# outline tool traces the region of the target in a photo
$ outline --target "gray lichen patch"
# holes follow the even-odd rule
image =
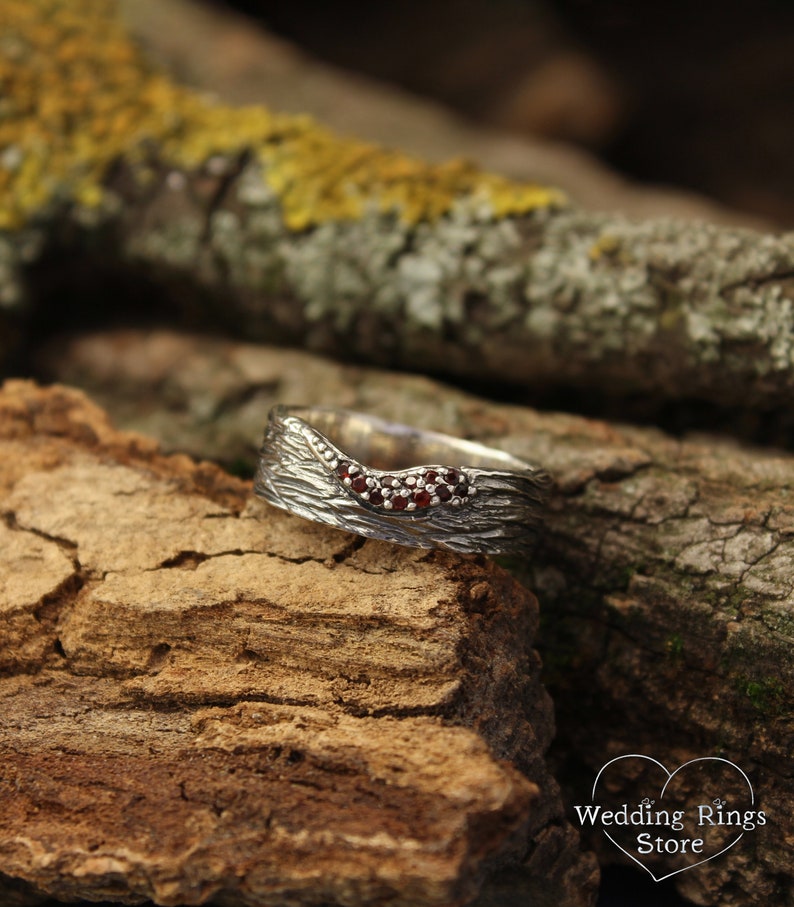
[[[636,221],[617,215],[593,214],[573,209],[542,209],[521,217],[494,218],[488,208],[474,198],[460,199],[439,219],[410,224],[371,205],[355,219],[327,221],[299,232],[286,229],[279,199],[267,185],[267,172],[259,161],[248,161],[202,220],[172,213],[173,226],[143,220],[125,239],[126,253],[142,263],[175,266],[204,283],[223,288],[225,309],[251,336],[285,335],[314,349],[381,363],[448,373],[543,388],[558,385],[669,397],[700,397],[726,404],[780,401],[794,384],[792,280],[794,248],[791,238],[666,219]]]
[[[510,221],[483,224],[480,213],[461,203],[434,225],[420,224],[411,229],[394,218],[372,210],[356,221],[323,225],[300,237],[260,237],[256,248],[268,259],[270,268],[277,268],[276,255],[281,259],[286,282],[299,301],[299,313],[309,325],[326,324],[334,337],[350,337],[350,330],[360,323],[375,321],[382,327],[379,338],[386,347],[396,344],[411,350],[412,334],[438,335],[450,330],[476,343],[478,326],[467,308],[469,298],[502,301],[502,318],[513,317],[515,289],[523,274],[522,265],[509,260],[519,247],[519,233]],[[250,255],[250,243],[235,246]],[[371,334],[359,331],[362,341]]]
[[[794,262],[791,239],[671,220],[633,221],[622,217],[561,211],[548,220],[542,248],[533,256],[526,296],[528,302],[527,327],[585,355],[595,363],[620,353],[622,359],[641,352],[660,353],[665,347],[689,368],[713,364],[734,370],[748,367],[733,348],[748,341],[765,350],[762,369],[790,369],[791,359],[788,337],[791,332],[791,303],[775,275],[783,280]]]
[[[402,299],[397,284],[395,265],[407,241],[408,230],[395,225],[390,218],[372,211],[358,221],[343,225],[323,225],[295,242],[284,242],[281,247],[286,275],[309,325],[327,324],[335,336],[344,336],[356,322],[369,315],[388,322],[393,320]]]

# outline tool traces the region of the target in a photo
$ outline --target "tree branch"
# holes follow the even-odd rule
[[[7,306],[20,305],[25,293],[18,274],[35,259],[44,243],[81,241],[88,254],[145,265],[164,283],[204,288],[202,316],[217,318],[220,299],[227,320],[249,336],[285,339],[338,355],[409,368],[433,368],[450,375],[547,388],[558,385],[631,393],[640,390],[661,398],[696,397],[725,404],[777,406],[786,401],[794,383],[790,347],[794,249],[792,238],[665,219],[640,222],[578,211],[556,190],[491,176],[462,161],[430,166],[408,156],[337,137],[305,118],[273,114],[262,108],[226,109],[171,83],[146,64],[105,5],[86,0],[86,16],[74,22],[54,0],[5,3],[0,23],[14,51],[6,66],[16,113],[0,123],[6,170],[0,200],[0,295]],[[60,30],[70,29],[69,52],[50,52]]]

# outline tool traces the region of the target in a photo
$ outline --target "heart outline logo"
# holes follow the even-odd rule
[[[700,757],[687,761],[671,772],[660,762],[652,757],[637,753],[624,755],[613,758],[601,768],[596,776],[591,794],[591,801],[595,800],[595,795],[600,777],[609,766],[624,759],[634,758],[647,760],[658,766],[666,775],[667,779],[661,789],[660,798],[663,798],[668,786],[675,776],[688,766],[696,763],[709,762],[719,762],[729,765],[741,775],[747,785],[750,796],[750,804],[754,807],[755,797],[751,782],[745,772],[734,763],[722,757]],[[602,828],[603,833],[617,848],[648,873],[655,882],[660,882],[713,860],[730,850],[744,835],[744,830],[740,831],[736,838],[729,844],[717,853],[711,855],[697,862],[661,876],[657,877],[653,871],[617,842],[607,830]]]

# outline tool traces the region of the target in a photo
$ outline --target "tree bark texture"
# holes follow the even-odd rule
[[[45,248],[82,249],[85,265],[128,263],[180,292],[193,288],[198,316],[214,324],[220,319],[250,337],[289,339],[319,350],[383,365],[415,368],[533,388],[555,386],[652,393],[660,398],[694,397],[729,405],[782,406],[794,387],[792,302],[793,238],[674,220],[639,220],[578,210],[557,189],[500,179],[459,161],[430,166],[402,154],[339,138],[303,118],[213,105],[150,70],[103,1],[80,0],[81,17],[69,16],[55,0],[9,0],[0,14],[0,28],[9,36],[3,61],[13,105],[0,137],[6,144],[0,202],[0,298],[7,310],[20,309],[32,285],[24,279]],[[68,51],[56,51],[60,28],[69,33]]]
[[[557,486],[534,562],[509,564],[539,594],[542,615],[540,641],[558,717],[557,755],[570,802],[587,802],[595,773],[609,758],[629,752],[648,753],[672,767],[697,756],[721,755],[747,771],[770,818],[745,856],[715,861],[676,878],[679,888],[698,903],[728,905],[791,904],[794,869],[791,852],[794,730],[794,554],[794,457],[707,436],[676,440],[660,432],[488,402],[423,378],[335,364],[310,354],[175,335],[124,332],[53,344],[46,359],[60,378],[82,382],[125,423],[163,436],[166,445],[250,466],[256,440],[272,402],[337,405],[489,443],[548,467]],[[612,848],[601,852],[606,861],[618,855]],[[625,796],[636,796],[627,777]]]
[[[153,441],[113,430],[103,413],[76,391],[9,381],[0,394],[0,486],[2,497],[0,588],[0,890],[73,899],[165,904],[460,904],[472,902],[488,870],[512,863],[530,889],[550,885],[561,904],[590,904],[597,876],[592,856],[580,853],[577,835],[563,817],[559,792],[542,759],[554,731],[551,704],[538,679],[540,663],[530,643],[537,626],[537,601],[489,562],[396,548],[310,524],[250,499],[250,486],[209,464],[159,454]]]

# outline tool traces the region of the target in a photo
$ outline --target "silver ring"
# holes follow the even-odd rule
[[[420,548],[443,548],[466,553],[525,555],[531,549],[551,482],[548,473],[504,452],[438,433],[418,430],[372,416],[336,409],[276,406],[270,412],[254,484],[255,493],[270,503],[305,518],[369,537]]]

